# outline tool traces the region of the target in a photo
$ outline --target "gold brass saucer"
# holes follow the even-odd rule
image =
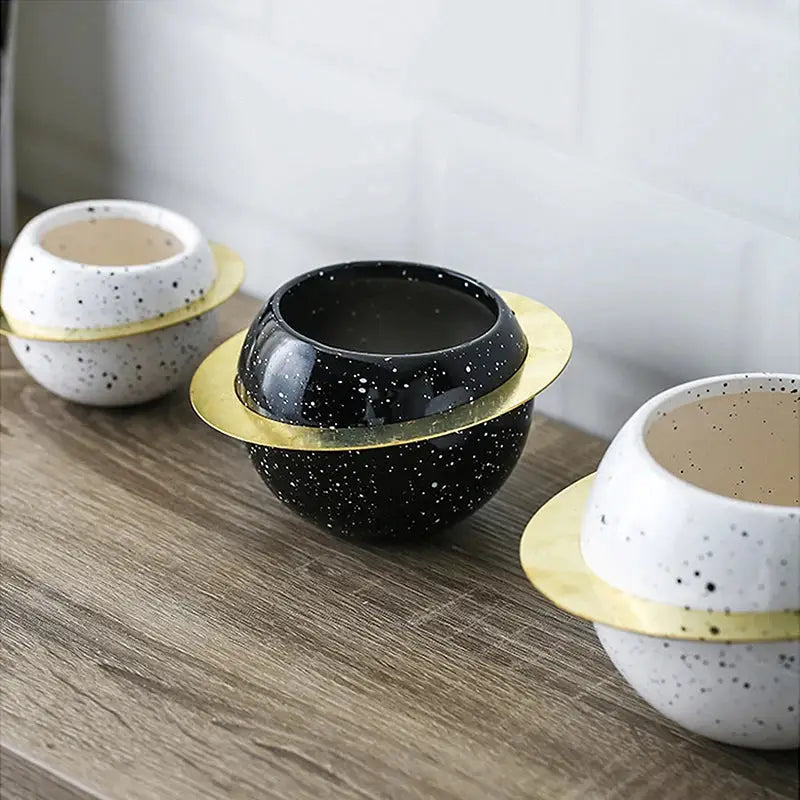
[[[239,356],[246,331],[240,332],[213,351],[198,368],[191,383],[190,396],[196,412],[207,424],[230,437],[255,444],[291,450],[332,451],[370,449],[414,442],[458,432],[498,417],[526,403],[558,377],[568,362],[572,348],[572,337],[566,324],[555,312],[540,303],[520,295],[503,292],[502,296],[515,314],[528,342],[528,350],[524,363],[511,379],[493,391],[447,412],[402,422],[376,426],[341,428],[323,428],[294,425],[269,419],[247,408],[239,399],[234,388]]]
[[[653,601],[625,593],[598,577],[583,560],[580,544],[580,534],[583,514],[594,477],[590,475],[576,482],[555,496],[536,513],[526,527],[520,546],[521,564],[531,583],[554,604],[573,615],[594,622],[637,633],[660,637],[699,641],[748,642],[800,639],[800,610],[760,612],[730,612],[689,609]]]
[[[217,270],[217,279],[207,292],[200,298],[184,306],[154,318],[99,328],[52,328],[10,318],[0,311],[0,335],[13,336],[31,340],[69,342],[102,341],[144,333],[165,328],[190,320],[216,308],[231,297],[240,287],[244,278],[245,268],[242,259],[232,250],[221,244],[210,243]]]

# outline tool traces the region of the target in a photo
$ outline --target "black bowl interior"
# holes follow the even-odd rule
[[[427,280],[410,280],[400,274],[377,275],[355,267],[332,278],[324,273],[293,286],[281,299],[279,308],[284,321],[298,334],[326,346],[355,352],[391,355],[434,352],[472,341],[485,333],[494,325],[498,315],[498,309],[494,299],[463,282],[457,287],[441,272],[442,278],[434,282]]]
[[[342,427],[385,424],[434,415],[469,402],[497,388],[514,375],[525,358],[528,343],[513,313],[495,291],[475,280],[446,269],[418,264],[380,261],[338,264],[303,275],[278,290],[262,309],[248,330],[240,357],[236,391],[243,403],[258,413],[284,422],[308,426]]]

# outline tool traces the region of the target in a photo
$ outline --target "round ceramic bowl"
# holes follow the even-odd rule
[[[23,367],[37,382],[61,397],[86,404],[110,406],[144,402],[168,392],[187,378],[211,346],[216,330],[216,307],[233,293],[241,282],[243,270],[237,256],[221,246],[210,246],[193,223],[179,214],[150,204],[123,200],[96,200],[60,206],[38,215],[23,228],[10,250],[4,270],[0,301],[3,309],[2,332],[9,336],[10,346]]]
[[[631,594],[671,604],[725,612],[800,610],[800,375],[728,375],[697,381],[666,391],[643,406],[620,431],[600,464],[582,528],[582,550],[588,566],[605,581]],[[619,671],[647,702],[687,729],[724,742],[762,748],[790,748],[800,746],[800,641],[738,643],[673,641],[596,625],[599,639]]]
[[[571,486],[537,513],[523,536],[522,562],[534,585],[564,609],[594,622],[599,638],[615,666],[641,696],[663,714],[689,730],[723,742],[758,748],[792,748],[800,745],[800,441],[800,375],[760,374],[713,377],[676,387],[652,399],[633,415],[612,442],[595,475]]]
[[[386,261],[335,265],[303,275],[280,288],[266,304],[242,339],[241,335],[215,352],[196,373],[191,392],[196,411],[211,425],[246,442],[255,469],[278,498],[321,527],[344,536],[383,541],[414,538],[449,526],[475,511],[500,488],[520,456],[530,428],[534,394],[557,377],[569,357],[572,342],[565,324],[551,311],[529,299],[513,296],[510,303],[490,288],[466,276],[437,267]],[[225,369],[215,376],[215,362]]]

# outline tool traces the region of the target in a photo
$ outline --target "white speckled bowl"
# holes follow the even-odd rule
[[[4,270],[0,303],[7,318],[22,324],[69,331],[139,324],[172,313],[205,296],[217,278],[217,268],[209,245],[192,221],[171,211],[150,204],[124,200],[94,200],[55,207],[35,217],[23,228],[10,250]],[[66,399],[91,405],[112,406],[144,402],[166,393],[188,378],[211,346],[216,330],[216,311],[212,310],[171,326],[134,335],[90,341],[48,341],[9,335],[11,348],[26,371],[45,388]],[[120,220],[130,221],[124,230],[112,227]]]
[[[800,602],[800,375],[757,374],[714,377],[676,387],[648,401],[623,427],[602,459],[586,508],[581,534],[582,555],[590,569],[611,585],[632,595],[687,608],[729,612],[797,610]],[[800,641],[739,643],[686,641],[653,637],[596,624],[599,639],[617,668],[646,701],[688,730],[728,743],[761,748],[790,748],[800,746]]]

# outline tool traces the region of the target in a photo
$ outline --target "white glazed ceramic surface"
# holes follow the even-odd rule
[[[652,399],[634,414],[613,441],[601,463],[588,501],[581,534],[581,549],[587,565],[605,581],[626,592],[653,600],[693,608],[738,611],[794,610],[800,608],[800,508],[745,501],[715,493],[683,481],[655,461],[645,445],[644,434],[657,417],[698,399],[749,391],[772,391],[798,409],[799,375],[740,375],[711,378],[676,387]],[[750,458],[759,458],[757,450]]]
[[[599,639],[617,669],[646,702],[678,724],[695,733],[729,744],[755,748],[797,748],[800,744],[800,641],[731,644],[660,639],[596,624]]]
[[[180,215],[150,204],[121,200],[93,200],[52,208],[30,221],[16,239],[6,260],[0,299],[7,317],[47,328],[102,328],[148,320],[181,308],[207,293],[217,278],[217,269],[210,247],[194,224]],[[155,331],[105,340],[73,342],[43,341],[9,336],[10,346],[25,370],[41,385],[65,399],[90,405],[113,406],[144,402],[171,391],[188,378],[211,347],[216,333],[217,313],[213,310],[193,319]],[[108,266],[79,263],[54,255],[41,244],[48,233],[70,223],[102,220],[131,219],[160,229],[177,253],[143,264]],[[114,238],[107,246],[116,247]]]
[[[213,344],[217,327],[217,311],[213,310],[203,315],[171,327],[131,336],[102,341],[82,342],[58,342],[38,341],[9,337],[11,349],[25,370],[39,383],[52,392],[70,401],[99,406],[116,406],[147,402],[176,388],[189,378]]]
[[[10,250],[4,268],[0,303],[7,318],[52,328],[100,328],[151,319],[186,305],[208,291],[216,279],[216,268],[209,245],[195,225],[183,216],[151,204],[122,200],[93,200],[55,207],[35,217],[21,231]],[[117,266],[99,266],[66,260],[42,248],[42,237],[52,230],[76,222],[118,218],[135,220],[160,228],[176,237],[183,245],[182,251],[163,260],[139,265]]]

